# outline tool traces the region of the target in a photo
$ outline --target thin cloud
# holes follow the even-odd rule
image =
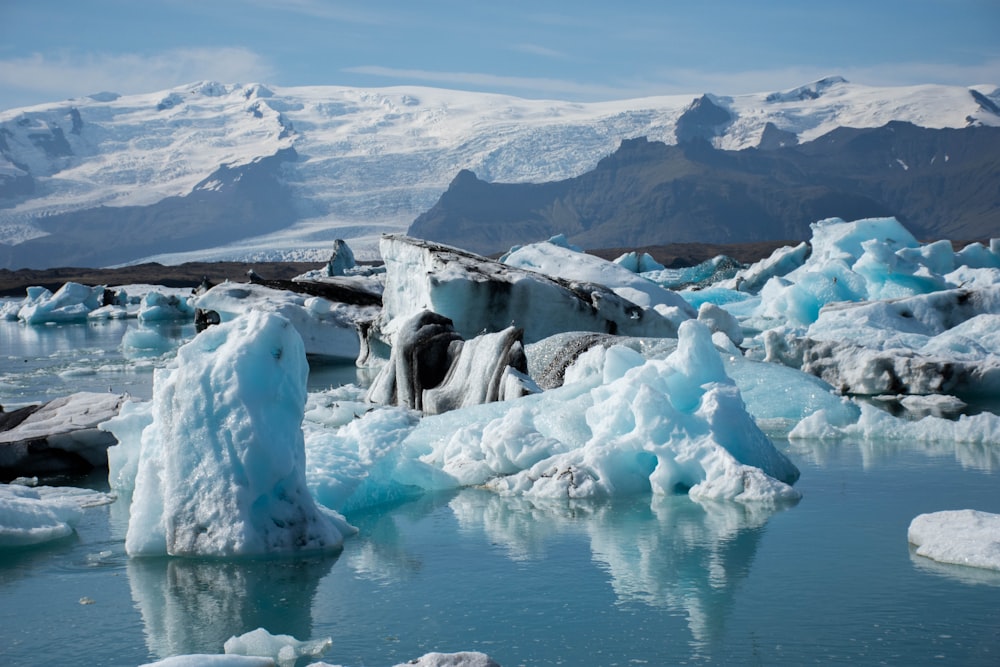
[[[174,50],[153,55],[92,53],[81,54],[66,52],[55,55],[34,54],[26,57],[0,60],[0,103],[6,98],[41,99],[49,101],[85,95],[101,91],[111,91],[125,94],[155,91],[201,80],[250,83],[269,80],[273,74],[273,68],[255,52],[242,48],[194,48]]]
[[[569,60],[570,56],[563,52],[540,45],[527,43],[520,43],[509,46],[511,50],[531,55],[535,55],[558,60]]]
[[[982,84],[1000,85],[1000,59],[975,65],[958,65],[915,63],[888,63],[883,65],[859,67],[855,66],[833,67],[808,66],[723,72],[692,69],[665,69],[652,73],[648,79],[621,82],[622,88],[638,95],[654,95],[710,92],[725,95],[732,95],[770,92],[794,88],[828,76],[839,75],[854,83],[873,86],[903,86],[923,84],[937,84],[967,86]]]
[[[425,83],[458,86],[466,86],[498,92],[541,93],[551,97],[566,95],[571,97],[612,99],[620,96],[624,92],[620,88],[598,84],[585,84],[563,79],[508,76],[469,72],[452,72],[394,68],[379,66],[361,66],[342,69],[344,72],[369,76],[406,80]]]
[[[267,9],[279,9],[314,18],[350,23],[370,25],[379,25],[388,22],[389,14],[376,12],[360,10],[347,3],[341,4],[328,2],[321,0],[250,0],[250,4]]]

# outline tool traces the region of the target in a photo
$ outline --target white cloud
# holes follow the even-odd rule
[[[496,75],[492,74],[469,72],[453,72],[394,68],[378,66],[361,66],[342,69],[342,71],[370,76],[408,80],[432,84],[466,86],[498,92],[509,92],[517,94],[541,93],[548,97],[569,96],[575,98],[612,99],[620,97],[623,92],[620,88],[597,83],[587,84],[563,79]]]
[[[470,72],[455,72],[368,66],[348,68],[342,71],[374,77],[389,78],[426,84],[471,88],[531,97],[538,96],[589,101],[636,98],[651,96],[684,94],[699,95],[706,92],[727,95],[770,92],[794,88],[828,76],[839,75],[854,83],[875,86],[903,86],[929,83],[968,86],[980,84],[1000,85],[1000,60],[970,66],[914,63],[895,63],[869,67],[837,67],[801,66],[724,72],[674,68],[654,70],[642,78],[617,79],[613,84],[600,82],[581,82],[558,78],[507,76]]]
[[[191,48],[168,51],[150,55],[64,52],[53,55],[34,54],[29,56],[0,60],[0,109],[44,101],[52,101],[104,91],[111,91],[123,94],[150,92],[201,80],[216,80],[229,83],[264,82],[274,74],[271,66],[257,54],[244,48]]]
[[[569,56],[563,52],[539,45],[527,43],[518,43],[510,46],[511,50],[532,55],[536,55],[548,58],[563,60],[568,60]]]
[[[874,86],[905,86],[923,84],[937,84],[967,86],[982,84],[1000,85],[1000,59],[973,65],[933,64],[912,62],[894,63],[862,67],[856,66],[839,67],[801,66],[782,68],[767,68],[726,72],[691,69],[661,69],[650,73],[648,79],[620,81],[621,89],[635,95],[681,94],[686,93],[699,94],[707,92],[726,95],[770,92],[794,88],[828,76],[841,76],[853,83]]]
[[[378,25],[385,23],[389,20],[390,14],[386,12],[370,11],[358,9],[351,3],[331,3],[325,0],[243,0],[244,2],[268,9],[278,9],[318,19],[350,23]]]

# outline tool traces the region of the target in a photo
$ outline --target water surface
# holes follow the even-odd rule
[[[533,502],[474,489],[436,495],[347,517],[361,530],[337,556],[236,562],[126,557],[127,500],[87,510],[74,535],[42,547],[0,552],[0,652],[6,665],[134,665],[179,653],[220,652],[225,639],[261,627],[303,639],[332,637],[327,663],[350,665],[392,665],[432,651],[480,650],[504,665],[841,664],[1000,664],[1000,573],[938,564],[913,554],[905,538],[910,519],[923,512],[968,508],[1000,513],[1000,446],[879,444],[850,442],[818,445],[777,442],[802,471],[799,503],[769,509],[730,503],[699,504],[684,496],[642,496],[611,502]],[[139,364],[115,342],[134,321],[35,328],[0,322],[5,349],[0,357],[0,401],[28,401],[90,387],[149,393],[153,367],[166,362],[169,353]],[[311,383],[318,389],[352,378],[353,368],[316,366]],[[106,489],[100,473],[67,483]],[[189,335],[183,326],[174,333],[178,341]]]

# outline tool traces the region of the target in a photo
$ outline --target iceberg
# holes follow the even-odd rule
[[[598,284],[611,289],[615,294],[647,310],[654,309],[677,326],[681,321],[694,317],[695,313],[691,306],[678,295],[639,275],[622,265],[550,241],[522,246],[511,250],[499,260],[505,265],[542,273],[548,276],[582,284]]]
[[[328,638],[320,640],[302,641],[288,635],[273,635],[263,628],[259,628],[250,632],[237,636],[232,637],[225,642],[224,650],[227,655],[254,656],[271,658],[279,665],[283,667],[293,667],[299,658],[307,657],[311,658],[320,657],[332,646],[332,639]]]
[[[996,333],[1000,315],[1000,243],[971,244],[957,253],[946,240],[921,245],[895,218],[876,218],[847,222],[834,218],[813,223],[811,244],[779,249],[770,257],[740,272],[734,280],[721,282],[706,290],[694,290],[682,293],[691,303],[712,303],[736,318],[743,333],[748,357],[786,365],[820,377],[842,394],[871,396],[951,395],[963,398],[996,395],[1000,388],[1000,341]]]
[[[164,294],[154,290],[142,297],[137,317],[141,321],[145,322],[179,320],[190,320],[194,318],[195,312],[191,304],[191,299],[178,296],[177,294]]]
[[[918,515],[911,522],[908,529],[908,540],[916,549],[916,554],[939,562],[1000,571],[1000,515],[973,510],[944,511]]]
[[[0,318],[19,321],[34,325],[79,322],[90,320],[137,318],[147,321],[189,319],[195,315],[185,289],[144,284],[110,288],[103,286],[89,286],[67,281],[54,294],[47,288],[38,286],[28,287],[24,300],[5,303],[0,311]]]
[[[114,501],[114,496],[96,491],[71,487],[60,487],[42,486],[32,487],[14,483],[0,485],[0,549],[37,545],[71,535],[77,522],[82,518],[83,512],[86,508],[107,504]]]
[[[324,298],[273,288],[260,284],[224,283],[213,287],[195,299],[194,307],[201,311],[215,311],[224,323],[252,311],[256,311],[279,314],[290,322],[304,342],[306,354],[321,357],[354,361],[358,358],[360,347],[358,328],[359,322],[373,319],[379,312],[376,306],[360,306],[332,302]]]
[[[366,332],[365,348],[358,360],[359,365],[374,365],[386,360],[398,329],[415,314],[427,309],[451,320],[456,331],[467,340],[483,333],[492,333],[514,326],[524,331],[523,340],[528,344],[557,333],[572,330],[647,336],[676,337],[678,321],[694,315],[694,310],[679,300],[665,308],[666,316],[655,308],[645,308],[600,284],[560,278],[508,265],[451,247],[398,235],[386,235],[380,240],[380,249],[387,268],[382,312]]]
[[[28,287],[26,296],[17,312],[17,319],[27,324],[40,324],[85,321],[89,313],[103,305],[102,300],[104,287],[91,287],[72,282],[67,282],[53,294],[50,290],[42,287]]]
[[[754,265],[734,279],[734,285],[741,290],[753,291],[764,277],[769,277],[759,289],[761,301],[754,315],[759,322],[788,321],[796,325],[807,326],[815,322],[824,306],[835,302],[891,299],[918,295],[961,286],[948,280],[947,275],[960,265],[947,243],[935,243],[922,246],[902,224],[892,217],[865,219],[847,223],[837,217],[812,223],[811,253],[801,246],[794,251],[776,251],[769,259]],[[800,265],[789,271],[785,270],[800,261]],[[781,268],[780,273],[768,267]]]
[[[281,667],[287,663],[266,657],[256,657],[236,655],[191,654],[175,656],[144,665],[141,667]],[[479,652],[469,652],[447,653],[432,652],[415,659],[395,665],[394,667],[499,667],[499,665],[487,655]],[[308,663],[314,667],[339,667],[323,662]]]
[[[140,667],[276,667],[275,661],[267,657],[259,657],[232,655],[204,654],[188,654],[174,656],[143,665]]]
[[[108,456],[116,462],[111,472],[112,483],[128,483],[130,474],[122,470],[135,468],[134,487],[126,544],[128,554],[225,557],[338,550],[349,527],[340,517],[317,507],[305,484],[305,456],[301,426],[306,398],[305,382],[308,371],[302,339],[288,320],[271,312],[253,311],[244,316],[208,329],[180,348],[173,365],[156,371],[149,418],[131,407],[102,426],[117,436],[122,450]]]
[[[690,319],[681,324],[676,350],[664,359],[649,359],[622,345],[597,346],[587,351],[566,371],[563,386],[510,401],[472,406],[417,420],[403,408],[376,408],[350,420],[338,429],[306,420],[306,444],[310,465],[309,484],[320,503],[345,513],[426,491],[482,485],[499,493],[551,498],[615,497],[642,493],[671,494],[683,491],[696,498],[735,500],[741,502],[779,502],[800,497],[792,487],[799,471],[771,442],[748,413],[735,384],[729,378],[706,325]]]
[[[57,398],[40,405],[27,406],[16,411],[4,412],[0,406],[0,474],[7,477],[84,471],[106,465],[108,448],[114,444],[114,438],[99,428],[100,424],[115,415],[125,400],[123,395],[94,392],[79,392]]]

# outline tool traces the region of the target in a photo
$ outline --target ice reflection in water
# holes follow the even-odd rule
[[[593,559],[610,577],[610,582],[619,604],[634,602],[684,613],[692,635],[692,646],[696,650],[725,636],[724,623],[741,581],[748,575],[768,518],[788,505],[778,507],[724,502],[697,502],[683,495],[646,497],[624,502],[551,501],[465,492],[452,499],[450,506],[464,531],[482,530],[492,542],[502,545],[512,560],[544,559],[548,541],[555,536],[572,532],[588,535]]]
[[[258,628],[265,628],[273,634],[287,634],[303,640],[312,637],[313,625],[312,610],[318,584],[330,571],[337,558],[329,555],[302,559],[234,560],[220,561],[173,558],[132,558],[128,560],[127,571],[133,599],[142,614],[147,645],[151,653],[161,658],[184,653],[219,653],[226,640]]]
[[[953,456],[955,460],[963,469],[988,473],[1000,471],[1000,449],[992,442],[973,443],[950,441],[915,441],[911,439],[884,439],[862,440],[852,437],[845,440],[791,440],[785,452],[797,460],[806,460],[820,466],[825,466],[843,455],[845,448],[856,447],[861,456],[863,470],[874,470],[896,461],[903,455],[919,453],[930,459]]]

